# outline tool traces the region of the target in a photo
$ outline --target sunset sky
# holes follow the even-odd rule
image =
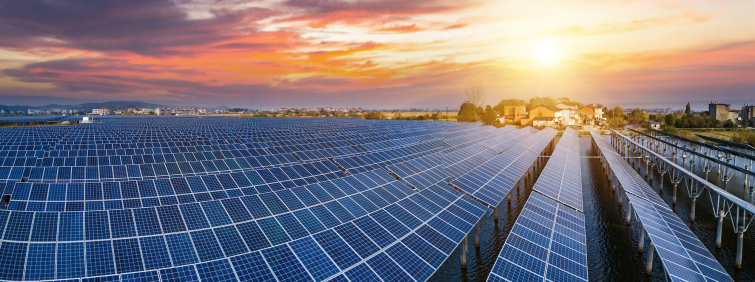
[[[460,106],[464,82],[474,78],[483,82],[487,104],[493,105],[504,98],[529,98],[535,96],[566,97],[586,103],[654,103],[684,101],[749,101],[755,105],[755,0],[681,0],[581,0],[473,1],[405,0],[325,1],[311,0],[262,1],[143,0],[138,1],[0,0],[0,105],[37,105],[129,100],[180,106],[214,106],[249,107],[249,97],[254,96],[256,108],[321,106],[387,108]]]

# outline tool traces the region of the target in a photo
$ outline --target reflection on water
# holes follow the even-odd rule
[[[633,220],[629,226],[624,223],[626,202],[619,208],[618,201],[611,191],[609,182],[602,172],[598,158],[583,158],[582,166],[583,193],[586,225],[589,278],[592,281],[665,281],[661,261],[655,254],[652,276],[645,275],[645,266],[646,254],[638,252],[639,221]],[[467,269],[463,270],[460,266],[461,249],[457,248],[451,256],[429,280],[434,281],[485,281],[507,237],[531,191],[533,183],[528,183],[525,190],[513,197],[510,206],[505,200],[499,207],[499,222],[495,225],[492,215],[487,215],[482,218],[481,246],[478,250],[474,245],[474,232],[469,234],[469,250],[467,260]],[[736,252],[736,235],[733,231],[732,222],[727,218],[724,222],[722,249],[715,249],[715,239],[717,224],[707,192],[698,199],[696,209],[696,222],[690,226],[689,217],[691,199],[684,188],[679,186],[677,204],[674,208],[675,212],[690,228],[732,277],[737,281],[755,281],[755,236],[752,231],[746,232],[744,240],[743,268],[737,271],[734,267]],[[728,183],[729,191],[741,198],[744,194],[742,178],[736,176]],[[590,136],[581,136],[581,156],[596,156],[596,152],[591,148]],[[662,196],[670,205],[673,194],[673,185],[666,174]],[[715,170],[707,176],[710,182],[723,187],[723,183]],[[656,171],[652,185],[659,192],[659,175]],[[693,171],[703,176],[701,164],[697,163]],[[640,171],[644,177],[644,164]],[[646,240],[645,251],[650,241]]]

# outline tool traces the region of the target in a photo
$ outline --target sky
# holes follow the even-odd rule
[[[180,106],[212,106],[249,107],[253,96],[254,108],[292,107],[437,108],[458,108],[462,101],[466,82],[481,81],[486,104],[495,105],[502,99],[519,98],[525,100],[535,96],[566,97],[583,103],[669,105],[690,101],[732,101],[755,104],[755,0],[535,0],[517,1],[495,0],[454,1],[438,0],[299,0],[269,1],[175,0],[100,1],[78,0],[0,0],[0,105],[42,105],[129,100]]]

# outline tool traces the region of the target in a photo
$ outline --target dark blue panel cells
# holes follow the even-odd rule
[[[3,237],[4,240],[15,241],[29,241],[34,213],[32,212],[11,212],[6,225],[6,231]]]
[[[57,236],[58,220],[59,213],[45,212],[40,212],[35,215],[33,223],[33,227],[31,237],[31,241],[36,242],[52,242],[56,241]]]
[[[295,240],[303,237],[309,235],[308,231],[304,227],[292,213],[287,213],[275,217],[286,232],[292,240]]]
[[[405,246],[399,243],[394,245],[387,249],[386,253],[410,275],[418,281],[423,281],[429,278],[434,271],[434,268],[424,262],[421,258],[416,255]]]
[[[238,279],[242,281],[250,281],[254,280],[259,281],[276,281],[276,280],[271,271],[260,252],[252,252],[239,256],[231,257],[230,260],[236,272]]]
[[[44,243],[40,244],[29,244],[24,280],[50,280],[55,278],[55,266],[56,244],[52,243]]]
[[[290,238],[275,218],[265,218],[256,221],[259,226],[268,239],[269,242],[273,245],[278,245],[287,242],[291,240]]]
[[[187,265],[189,266],[184,266],[165,269],[160,269],[160,280],[163,282],[198,282],[200,281],[196,272],[194,265]]]
[[[236,198],[229,199],[223,200],[221,202],[227,212],[231,218],[234,223],[244,222],[252,219],[251,215],[243,204],[240,199]]]
[[[237,225],[238,230],[242,238],[245,242],[250,251],[254,251],[262,249],[271,246],[270,242],[269,242],[256,222],[252,221],[253,222],[248,222]]]
[[[224,252],[225,256],[232,256],[247,252],[246,244],[244,242],[234,226],[227,226],[214,229],[215,234]]]
[[[319,244],[330,256],[341,269],[347,268],[357,263],[361,260],[357,253],[347,245],[345,241],[340,238],[337,233],[332,230],[327,230],[323,232],[318,233],[313,236]]]
[[[27,243],[3,242],[0,246],[0,271],[0,279],[5,280],[12,280],[19,281],[23,279],[25,263],[28,245]]]
[[[166,242],[163,236],[154,236],[150,237],[143,237],[139,238],[140,245],[142,254],[147,254],[143,255],[144,263],[144,268],[148,270],[164,268],[171,266],[171,261]]]
[[[321,281],[333,275],[337,274],[339,270],[331,260],[311,237],[308,237],[289,243],[290,247],[301,261],[305,267],[316,281]]]
[[[87,276],[98,276],[114,274],[115,272],[115,268],[113,258],[113,251],[111,241],[93,241],[91,242],[86,242],[86,270]]]
[[[186,231],[186,226],[183,219],[178,207],[174,205],[170,206],[165,206],[157,207],[158,216],[164,233],[170,233]]]
[[[286,244],[262,250],[262,254],[275,275],[279,281],[313,281],[303,266],[299,262],[294,254]]]
[[[204,212],[201,208],[200,204],[196,203],[192,203],[190,204],[180,205],[180,210],[182,214],[186,224],[189,230],[193,230],[202,229],[210,227],[210,224],[205,216]]]
[[[110,220],[110,225],[113,238],[121,238],[132,237],[136,236],[136,230],[134,220],[132,215],[131,210],[124,210],[121,209],[117,210],[112,210],[109,212]]]
[[[159,272],[157,271],[147,271],[145,272],[141,272],[124,274],[120,276],[120,281],[123,282],[140,282],[159,281],[160,277]]]
[[[201,230],[197,231],[194,231],[190,233],[193,242],[198,256],[201,262],[218,259],[224,257],[223,252],[212,230]]]
[[[185,264],[197,263],[198,259],[196,251],[193,245],[191,237],[186,233],[179,233],[175,234],[166,235],[165,237],[170,254],[173,261],[174,266],[187,265]]]
[[[200,203],[209,221],[212,226],[220,226],[225,225],[233,223],[232,222],[222,205],[219,201],[213,201],[207,202]]]
[[[57,246],[57,262],[58,260],[56,271],[58,279],[64,279],[82,277],[85,275],[85,251],[84,243],[59,243]]]
[[[119,273],[137,272],[143,270],[142,254],[139,247],[139,241],[133,237],[132,239],[127,239],[113,240],[113,250],[115,257],[116,268]]]
[[[137,230],[139,236],[147,236],[154,235],[162,233],[162,232],[156,210],[153,208],[144,208],[140,209],[134,209],[133,214],[135,219]]]
[[[392,260],[384,253],[380,253],[375,256],[369,259],[367,262],[374,271],[385,281],[409,281],[413,279],[405,272]]]
[[[238,281],[230,263],[227,259],[222,260],[214,261],[196,265],[196,269],[202,281],[218,282],[231,281]]]
[[[375,272],[371,270],[369,266],[365,263],[362,263],[347,271],[346,276],[352,281],[369,281],[382,282],[382,281]]]

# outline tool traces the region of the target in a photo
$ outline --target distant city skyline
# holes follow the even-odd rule
[[[368,0],[355,2],[290,0],[284,1],[201,1],[143,0],[131,1],[53,1],[31,0],[0,2],[0,105],[77,104],[91,102],[131,100],[178,106],[225,106],[249,108],[249,96],[255,96],[255,108],[301,107],[430,108],[459,107],[465,82],[471,79],[483,80],[487,104],[494,105],[503,98],[528,99],[535,96],[566,97],[585,103],[632,105],[666,105],[691,101],[695,110],[712,100],[730,103],[755,103],[755,31],[752,20],[754,1],[603,0],[558,2],[549,0],[515,1]]]

